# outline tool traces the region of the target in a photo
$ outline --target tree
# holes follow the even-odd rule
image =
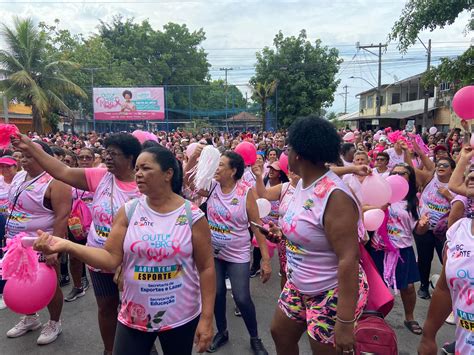
[[[442,28],[453,23],[460,14],[465,11],[472,11],[474,8],[474,2],[471,0],[458,0],[454,1],[436,0],[427,1],[425,0],[409,0],[402,12],[401,17],[395,23],[389,36],[390,41],[398,40],[398,47],[401,52],[405,53],[409,47],[417,41],[418,35],[422,30],[428,29],[432,31],[436,28]],[[441,64],[436,68],[431,68],[424,75],[422,80],[424,85],[438,85],[442,82],[449,82],[454,83],[457,87],[472,83],[474,77],[472,63],[474,59],[474,52],[472,47],[456,59],[443,58]],[[474,30],[474,17],[473,16],[467,26],[467,30]]]
[[[0,50],[0,63],[2,67],[0,73],[6,75],[7,79],[0,82],[0,88],[4,90],[8,97],[14,97],[32,107],[33,129],[39,133],[43,133],[43,118],[53,112],[65,115],[72,115],[71,110],[64,101],[65,94],[74,95],[80,97],[86,97],[85,92],[76,84],[67,77],[65,73],[72,68],[77,69],[78,65],[72,61],[52,60],[47,56],[47,41],[46,34],[38,29],[31,19],[22,20],[15,17],[13,29],[4,24],[1,33],[7,45],[7,50]]]
[[[275,79],[271,82],[256,82],[253,87],[252,99],[259,103],[261,108],[260,113],[262,120],[262,129],[265,130],[267,126],[266,122],[267,106],[269,98],[273,97],[275,93],[278,83]]]
[[[298,36],[284,37],[281,31],[275,36],[273,43],[275,50],[267,47],[257,54],[256,74],[250,81],[253,87],[258,83],[270,83],[274,81],[278,81],[278,117],[285,126],[291,124],[296,117],[309,115],[313,113],[319,113],[320,108],[330,106],[334,99],[334,94],[339,82],[335,77],[342,62],[339,58],[337,49],[325,47],[318,39],[313,43],[307,40],[306,30],[302,30]],[[269,109],[275,110],[276,104],[274,99]]]

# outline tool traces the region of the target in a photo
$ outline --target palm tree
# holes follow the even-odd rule
[[[32,107],[33,127],[36,132],[43,133],[43,118],[52,112],[73,116],[71,109],[64,103],[64,95],[70,95],[85,98],[86,94],[80,87],[67,78],[64,71],[79,68],[76,63],[65,61],[53,61],[48,57],[46,49],[46,34],[39,31],[31,19],[24,19],[14,18],[14,25],[11,29],[4,24],[0,32],[6,43],[8,50],[0,50],[0,73],[5,75],[6,79],[0,82],[0,88],[7,97],[15,98]]]
[[[264,83],[258,82],[255,83],[252,88],[253,91],[252,98],[261,104],[262,129],[265,130],[266,124],[266,115],[267,109],[268,99],[274,95],[276,89],[278,84],[278,80],[274,80],[270,82],[265,81]]]

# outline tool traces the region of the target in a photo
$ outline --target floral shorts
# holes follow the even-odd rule
[[[289,282],[287,282],[280,296],[278,303],[279,307],[289,318],[301,323],[306,323],[309,336],[319,343],[326,344],[334,344],[334,330],[336,319],[338,295],[338,288],[329,290],[317,295],[304,295],[293,285]],[[356,318],[361,314],[367,302],[368,290],[368,283],[365,275],[363,272],[359,274],[359,297],[356,308]]]

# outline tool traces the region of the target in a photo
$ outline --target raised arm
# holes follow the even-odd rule
[[[65,183],[68,185],[84,190],[89,190],[85,173],[85,169],[79,168],[71,168],[59,161],[42,150],[38,145],[33,142],[24,134],[19,137],[12,138],[12,145],[16,148],[20,150],[25,154],[32,156],[45,171],[56,179]]]
[[[461,149],[461,154],[454,170],[450,178],[448,186],[450,190],[457,194],[461,195],[466,196],[466,187],[464,183],[464,174],[467,168],[470,163],[473,153],[472,147],[466,146]]]
[[[263,181],[263,174],[262,167],[257,165],[252,166],[252,171],[256,177],[256,182],[255,191],[258,198],[264,198],[270,201],[276,201],[280,199],[282,188],[282,183],[272,187],[266,188]]]

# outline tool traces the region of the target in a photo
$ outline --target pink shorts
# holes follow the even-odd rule
[[[307,332],[311,338],[320,343],[325,344],[334,344],[334,330],[336,319],[338,295],[338,288],[325,291],[317,295],[304,295],[293,285],[287,281],[278,301],[279,308],[290,318],[298,322],[307,324]],[[358,318],[362,312],[367,302],[368,290],[368,283],[365,275],[362,271],[359,275],[359,297],[356,308],[355,317]]]

